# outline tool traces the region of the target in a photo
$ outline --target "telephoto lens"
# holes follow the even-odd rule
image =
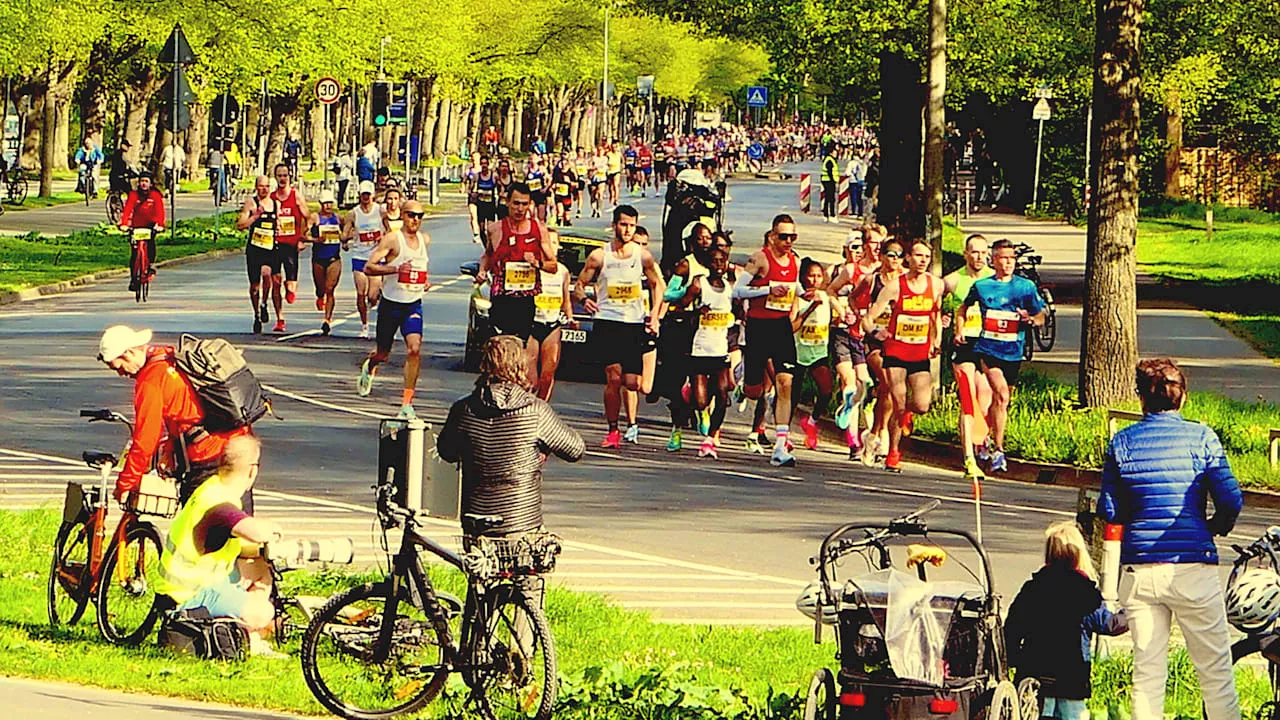
[[[275,563],[288,567],[299,567],[309,562],[348,564],[353,563],[354,551],[354,544],[351,538],[326,538],[317,540],[299,539],[288,539],[278,543],[273,543],[265,549],[266,555]]]

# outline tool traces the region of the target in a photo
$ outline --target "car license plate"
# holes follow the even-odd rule
[[[562,341],[572,343],[586,343],[587,332],[583,330],[567,329],[562,329]]]

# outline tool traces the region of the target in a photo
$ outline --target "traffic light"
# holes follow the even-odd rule
[[[391,83],[383,81],[374,82],[371,89],[371,112],[372,124],[379,127],[389,125],[389,111]]]
[[[190,111],[188,105],[197,98],[191,88],[181,67],[176,67],[169,75],[161,90],[162,114],[162,121],[164,128],[173,132],[179,132],[187,129],[190,124]],[[174,112],[175,102],[177,110],[175,122]]]

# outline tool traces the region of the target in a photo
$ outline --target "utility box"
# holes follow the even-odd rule
[[[436,450],[436,435],[431,426],[420,420],[383,419],[379,425],[378,480],[385,480],[389,472],[393,473],[395,491],[394,500],[397,504],[436,518],[455,521],[460,520],[461,474],[458,465],[442,461]]]

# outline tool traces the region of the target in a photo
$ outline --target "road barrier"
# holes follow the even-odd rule
[[[849,176],[840,176],[838,187],[839,189],[837,203],[837,215],[851,215],[850,201]]]
[[[800,176],[800,187],[799,191],[800,203],[800,208],[803,213],[809,213],[811,209],[811,175],[808,173],[802,173]]]

